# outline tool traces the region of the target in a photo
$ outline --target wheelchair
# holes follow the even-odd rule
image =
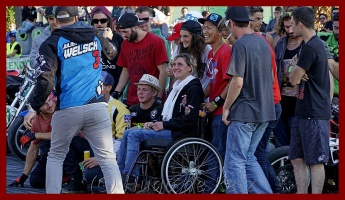
[[[197,135],[190,137],[180,138],[176,140],[158,139],[152,138],[145,141],[141,144],[140,150],[125,179],[124,184],[125,193],[155,193],[162,194],[166,193],[171,194],[210,194],[218,192],[219,187],[223,181],[223,162],[221,157],[216,148],[210,143],[204,139],[207,117],[199,117],[197,128]],[[135,167],[139,167],[140,171],[140,176],[130,182],[129,177],[133,172]]]

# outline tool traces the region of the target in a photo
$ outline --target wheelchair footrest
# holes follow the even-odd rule
[[[142,143],[142,148],[146,149],[153,148],[164,148],[168,146],[173,140],[171,139],[164,139],[154,138],[150,138],[146,140]]]

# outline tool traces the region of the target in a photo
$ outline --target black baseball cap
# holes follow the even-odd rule
[[[249,16],[249,12],[247,8],[243,6],[232,6],[228,8],[226,14],[226,19],[228,20],[230,19],[235,21],[246,22],[253,21]]]
[[[117,24],[117,28],[122,29],[131,28],[135,26],[138,26],[142,24],[147,23],[147,21],[145,20],[139,20],[138,16],[133,13],[125,13],[119,18]]]
[[[78,6],[58,6],[55,11],[55,18],[59,19],[72,17],[80,15],[78,13]],[[68,13],[66,14],[58,14],[62,11],[64,11]]]
[[[222,16],[215,13],[211,13],[206,19],[202,18],[199,18],[198,21],[202,24],[206,23],[205,22],[205,21],[209,21],[210,22],[217,27],[219,23],[222,20]]]
[[[53,17],[55,17],[55,13],[57,6],[49,6],[45,8],[45,14],[46,18]]]
[[[189,20],[185,21],[182,25],[180,30],[184,30],[190,32],[190,33],[194,33],[198,34],[202,36],[202,30],[201,25],[196,21],[192,20]]]

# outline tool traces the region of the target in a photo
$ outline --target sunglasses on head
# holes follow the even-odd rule
[[[100,21],[103,25],[103,23],[107,23],[108,21],[108,19],[107,18],[104,18],[100,19],[94,19],[92,20],[93,24],[98,24]]]

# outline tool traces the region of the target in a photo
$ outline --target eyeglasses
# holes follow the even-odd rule
[[[97,23],[101,22],[101,24],[109,22],[108,21],[108,19],[107,18],[104,18],[100,19],[94,19],[92,20],[93,24],[99,24]]]

